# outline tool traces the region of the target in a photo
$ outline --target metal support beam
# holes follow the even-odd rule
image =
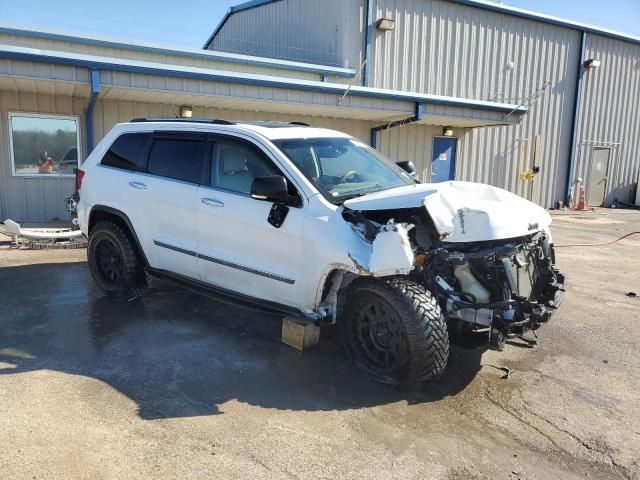
[[[373,148],[377,148],[377,133],[381,131],[418,122],[422,120],[424,116],[424,104],[420,103],[415,103],[415,112],[414,116],[405,119],[392,122],[388,124],[372,128],[371,131],[371,138],[370,143]]]
[[[91,70],[91,91],[88,103],[85,112],[85,123],[86,145],[86,155],[88,156],[92,151],[94,147],[93,115],[95,104],[100,91],[100,74],[99,70]]]
[[[366,15],[364,27],[365,28],[364,37],[365,48],[364,51],[364,58],[362,70],[362,86],[370,86],[370,82],[369,78],[370,72],[369,63],[371,60],[371,46],[374,34],[373,23],[373,4],[374,0],[367,0],[366,5]]]
[[[576,157],[577,153],[577,142],[578,144],[577,133],[580,119],[582,95],[582,83],[585,71],[584,64],[584,56],[587,34],[584,30],[582,33],[580,49],[578,61],[578,67],[576,80],[574,104],[572,118],[572,128],[570,140],[570,150],[567,173],[565,197],[565,203],[569,208],[571,200],[574,181],[575,168],[577,161]]]

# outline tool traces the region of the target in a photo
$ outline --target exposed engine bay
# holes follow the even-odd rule
[[[371,275],[404,274],[421,284],[436,296],[453,332],[487,331],[490,343],[499,350],[507,339],[518,337],[548,321],[563,299],[564,277],[554,265],[555,259],[552,241],[547,229],[537,225],[534,232],[513,238],[462,242],[447,242],[448,236],[438,231],[428,210],[424,207],[381,210],[358,211],[345,207],[342,212],[343,217],[372,247],[369,264],[360,266]],[[404,245],[404,254],[392,252],[390,231],[402,240],[395,242],[398,252]],[[384,257],[399,268],[394,272],[377,257]],[[465,212],[458,212],[460,218]]]

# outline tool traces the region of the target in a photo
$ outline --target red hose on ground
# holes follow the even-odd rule
[[[604,246],[613,244],[626,238],[631,236],[640,234],[640,230],[635,232],[632,232],[625,235],[612,241],[602,243],[584,244],[574,244],[558,245],[554,245],[554,248],[578,247]]]

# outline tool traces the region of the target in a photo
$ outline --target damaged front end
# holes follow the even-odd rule
[[[547,233],[539,232],[532,235],[505,241],[482,242],[467,244],[443,244],[429,252],[422,270],[425,287],[432,291],[440,300],[442,309],[452,324],[458,331],[488,329],[492,345],[500,349],[507,339],[523,336],[527,331],[536,329],[548,320],[561,303],[564,295],[564,277],[554,264],[554,251]]]
[[[501,349],[506,339],[519,337],[547,322],[562,301],[564,294],[564,278],[555,265],[554,249],[544,216],[547,212],[532,204],[526,207],[539,216],[517,228],[500,224],[509,220],[502,203],[500,215],[488,209],[480,211],[460,207],[452,211],[450,226],[446,232],[442,227],[443,214],[435,220],[426,200],[421,207],[399,208],[391,210],[357,210],[344,206],[341,215],[371,247],[367,260],[354,260],[363,274],[376,276],[393,275],[407,275],[433,293],[438,299],[443,313],[447,318],[452,335],[468,332],[487,332],[491,346]],[[511,234],[510,238],[490,238],[498,232]]]

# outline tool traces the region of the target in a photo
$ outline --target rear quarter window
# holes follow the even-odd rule
[[[147,169],[147,173],[164,177],[197,184],[202,183],[204,160],[204,148],[205,142],[201,140],[163,138],[159,139],[155,139],[150,151]]]
[[[132,171],[144,171],[146,167],[146,158],[145,151],[151,136],[148,131],[143,133],[126,133],[118,137],[101,160],[101,165]]]

